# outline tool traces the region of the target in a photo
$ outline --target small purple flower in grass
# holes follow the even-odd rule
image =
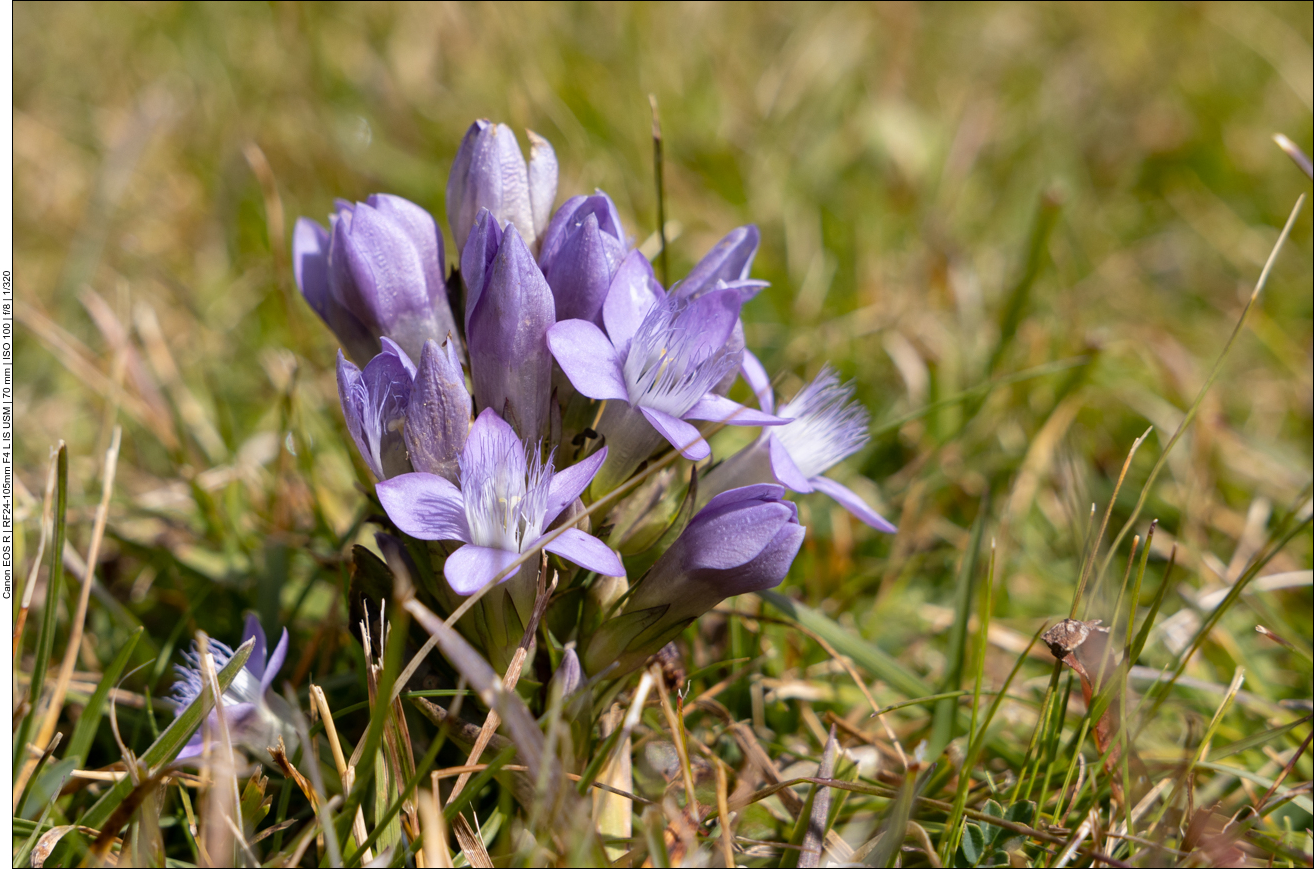
[[[831,497],[864,523],[884,533],[895,533],[897,529],[851,490],[822,474],[860,449],[868,442],[869,417],[867,411],[853,400],[853,386],[840,383],[836,374],[827,364],[819,375],[778,411],[792,421],[764,432],[762,437],[709,472],[699,484],[699,498],[710,498],[730,488],[773,479],[799,493],[821,492]],[[765,412],[774,412],[774,396],[766,372],[752,354],[745,354],[743,371]]]
[[[601,325],[603,304],[613,279],[627,253],[627,244],[616,207],[607,195],[599,191],[593,196],[576,196],[567,201],[556,213],[544,236],[538,262],[553,292],[557,320],[582,319]]]
[[[510,224],[503,233],[487,209],[481,212],[463,253],[462,263],[469,289],[466,311],[466,327],[475,399],[480,409],[491,408],[506,419],[522,437],[536,439],[546,430],[551,398],[552,359],[546,341],[547,330],[555,322],[552,292],[515,226]]]
[[[507,569],[522,553],[538,547],[546,529],[587,487],[607,455],[605,449],[577,464],[556,472],[551,457],[543,463],[537,445],[519,440],[514,430],[489,407],[480,413],[470,431],[460,458],[460,488],[440,476],[417,472],[388,479],[377,486],[378,496],[390,519],[406,534],[424,540],[455,540],[465,544],[448,557],[443,571],[452,589],[462,595],[472,594]],[[542,548],[584,568],[606,575],[624,575],[624,569],[617,555],[601,541],[574,527],[558,533]],[[532,571],[538,568],[532,559],[527,565]]]
[[[285,628],[272,654],[267,651],[266,636],[256,615],[247,615],[242,642],[255,637],[255,645],[245,665],[222,695],[223,710],[233,743],[263,757],[268,746],[276,745],[281,734],[290,750],[295,746],[296,736],[287,702],[270,689],[285,659],[288,645],[288,634]],[[198,649],[181,654],[188,665],[175,665],[176,682],[172,692],[178,714],[199,696],[204,687]],[[214,659],[216,672],[224,667],[234,654],[232,648],[212,638],[207,645]],[[203,750],[204,731],[199,730],[177,755],[179,760],[199,756]],[[212,711],[209,718],[211,733],[217,734],[217,713]]]
[[[354,359],[369,359],[377,350],[376,340],[365,341],[363,336],[390,337],[410,354],[417,357],[426,338],[442,342],[456,329],[446,294],[443,240],[434,219],[419,206],[394,195],[374,194],[363,203],[339,202],[328,231],[306,218],[299,219],[293,241],[294,266],[300,288],[309,302],[340,338]]]
[[[537,250],[536,240],[546,231],[557,189],[558,165],[554,150],[548,141],[528,130],[532,156],[527,166],[513,131],[508,126],[481,119],[469,128],[462,141],[450,171],[446,194],[448,220],[458,250],[463,250],[480,210],[487,208],[498,221],[499,227],[514,225],[528,246]]]
[[[607,493],[623,482],[665,440],[691,461],[709,456],[711,448],[689,420],[710,420],[735,425],[780,425],[785,421],[771,414],[750,409],[711,392],[722,379],[738,370],[741,354],[726,346],[738,321],[744,294],[740,289],[722,286],[693,299],[653,298],[639,280],[622,282],[619,273],[602,311],[607,333],[585,320],[567,320],[548,330],[548,346],[574,387],[588,397],[608,402],[596,428],[606,436],[610,454],[594,486],[595,497]],[[641,274],[640,264],[627,259],[626,264]]]
[[[713,498],[690,522],[683,532],[638,583],[619,615],[606,621],[590,640],[583,660],[585,671],[595,676],[614,661],[619,665],[612,675],[620,676],[642,664],[645,659],[669,642],[692,621],[728,597],[775,587],[786,576],[805,535],[793,504],[783,500],[785,490],[779,485],[757,485],[727,491]]]
[[[382,338],[384,352],[378,354],[360,370],[339,351],[337,370],[339,397],[348,428],[362,457],[376,478],[382,480],[410,470],[403,433],[407,407],[413,390],[416,368],[404,351],[388,338]]]

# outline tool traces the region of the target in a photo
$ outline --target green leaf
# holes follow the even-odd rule
[[[1003,818],[1005,813],[1003,807],[993,799],[988,799],[982,807],[982,811],[986,814],[996,818]],[[1003,831],[1001,827],[990,824],[986,822],[983,832],[987,846],[993,846],[999,835]]]
[[[85,763],[100,723],[108,693],[121,674],[144,631],[144,627],[139,627],[129,635],[127,640],[106,669],[103,676],[77,721],[69,747],[65,755],[66,758],[76,758],[80,764]]]
[[[823,614],[804,605],[794,602],[777,591],[757,591],[758,596],[789,618],[821,637],[841,654],[852,658],[857,664],[888,683],[905,696],[910,698],[923,697],[937,693],[933,688],[873,644],[845,629]]]
[[[207,686],[174,720],[151,746],[138,759],[153,770],[173,760],[214,706],[214,700]],[[115,783],[78,821],[83,826],[99,829],[123,800],[134,790],[131,778],[126,777]],[[254,639],[250,639],[239,647],[229,661],[216,675],[220,691],[227,690],[248,659],[254,646]]]
[[[960,847],[963,862],[968,865],[975,866],[985,854],[987,847],[986,837],[982,830],[976,823],[966,823]]]

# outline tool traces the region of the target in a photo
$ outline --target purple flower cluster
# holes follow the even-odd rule
[[[829,369],[777,410],[766,372],[746,348],[740,311],[766,284],[749,277],[761,236],[754,225],[734,229],[681,281],[663,288],[646,256],[632,247],[614,202],[602,191],[570,198],[554,211],[558,161],[550,143],[531,132],[528,162],[509,127],[481,120],[472,125],[460,145],[447,186],[446,214],[458,254],[463,303],[454,313],[441,230],[422,207],[383,193],[354,205],[340,201],[327,227],[299,219],[292,246],[298,284],[306,299],[340,340],[337,383],[348,430],[377,485],[378,498],[394,527],[414,539],[446,543],[429,547],[452,593],[468,596],[495,581],[514,580],[517,611],[541,549],[600,578],[625,578],[626,544],[589,534],[591,527],[611,528],[606,512],[579,519],[589,505],[612,494],[668,448],[699,467],[699,510],[681,531],[658,512],[644,520],[675,542],[642,562],[651,565],[591,636],[575,636],[584,670],[594,674],[614,663],[626,672],[723,598],[779,585],[805,536],[784,490],[828,493],[866,523],[885,532],[895,529],[853,492],[821,474],[866,444],[867,415]],[[699,422],[763,428],[755,443],[717,465]],[[741,372],[758,398],[757,409],[732,401],[726,395]],[[635,503],[610,497],[606,509],[633,518]]]

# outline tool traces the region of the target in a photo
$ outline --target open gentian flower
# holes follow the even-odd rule
[[[506,419],[523,438],[537,439],[547,428],[551,398],[552,359],[546,341],[547,329],[555,323],[552,292],[515,225],[508,225],[504,232],[488,210],[481,211],[462,254],[462,273],[467,283],[466,330],[475,399],[480,409],[491,408]]]
[[[443,239],[433,219],[423,208],[396,195],[376,194],[356,205],[339,200],[336,213],[330,216],[330,230],[304,218],[299,219],[293,238],[294,269],[303,295],[338,336],[351,356],[358,361],[370,358],[378,350],[377,338],[387,336],[416,358],[426,338],[443,342],[456,329],[446,293]]]
[[[488,407],[475,420],[460,458],[460,488],[441,476],[419,472],[406,474],[379,483],[376,491],[390,519],[406,534],[423,540],[452,540],[466,543],[447,558],[443,573],[452,589],[462,595],[472,594],[507,569],[524,552],[538,546],[547,527],[586,489],[606,457],[605,449],[575,465],[556,472],[550,456],[544,463],[535,444],[521,441],[510,426]],[[605,544],[575,527],[558,534],[542,548],[586,569],[607,575],[624,575],[624,569],[617,555]],[[532,560],[524,566],[536,571],[537,566]]]
[[[290,709],[285,700],[270,689],[285,659],[288,645],[288,634],[285,628],[272,654],[267,651],[266,636],[256,615],[247,616],[242,642],[255,637],[255,645],[245,665],[222,695],[222,705],[232,742],[261,757],[265,756],[265,749],[276,744],[280,734],[291,751],[296,747],[296,734]],[[181,655],[188,665],[175,665],[176,682],[172,692],[178,714],[199,696],[204,686],[200,668],[199,650],[194,649]],[[217,671],[225,666],[233,654],[232,648],[212,638],[208,644]],[[177,756],[179,760],[198,756],[203,752],[204,730],[198,730]],[[217,713],[212,710],[209,717],[211,734],[217,733]]]
[[[868,442],[869,417],[867,411],[853,400],[853,386],[840,383],[835,372],[827,364],[818,376],[778,411],[780,416],[791,419],[787,424],[769,429],[755,442],[710,471],[699,483],[699,499],[709,499],[729,489],[760,482],[776,481],[799,493],[818,491],[828,495],[864,523],[884,533],[896,533],[896,527],[881,516],[856,493],[822,474],[860,449]],[[751,354],[744,355],[744,373],[766,412],[774,412],[774,397],[766,372]]]
[[[691,300],[653,296],[661,290],[638,280],[623,280],[619,273],[602,310],[606,333],[590,322],[577,319],[557,323],[548,331],[547,342],[560,367],[577,390],[590,398],[608,401],[596,429],[605,436],[610,452],[594,486],[595,497],[609,492],[625,480],[665,439],[691,461],[709,456],[711,448],[689,420],[710,420],[735,425],[779,425],[785,421],[771,414],[749,409],[711,391],[722,379],[738,370],[742,355],[726,345],[738,321],[744,295],[739,289],[722,286]],[[625,265],[641,277],[643,263],[627,259]]]
[[[403,349],[386,337],[382,341],[384,351],[377,354],[361,371],[339,351],[337,369],[339,396],[347,426],[360,453],[376,479],[381,480],[410,470],[403,433],[406,411],[410,400],[417,370]]]
[[[462,141],[450,172],[446,194],[448,220],[458,251],[462,251],[481,209],[487,208],[502,226],[514,225],[529,248],[537,249],[536,241],[546,230],[557,190],[558,166],[554,150],[548,141],[528,130],[532,156],[527,166],[513,131],[508,126],[481,119],[469,128]]]
[[[543,238],[538,263],[554,295],[557,321],[568,319],[583,319],[601,325],[603,305],[612,281],[627,253],[626,239],[616,207],[607,195],[599,191],[593,196],[576,196],[567,201],[555,214]]]
[[[783,580],[801,545],[806,530],[798,524],[797,507],[784,499],[784,489],[777,485],[755,485],[725,492],[710,500],[636,586],[619,615],[604,622],[589,643],[583,660],[585,671],[595,676],[614,661],[619,665],[612,675],[621,675],[642,664],[644,660],[678,635],[690,622],[730,596],[773,588]]]

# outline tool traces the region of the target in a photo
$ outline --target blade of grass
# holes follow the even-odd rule
[[[990,618],[993,606],[993,589],[996,551],[996,541],[992,539],[987,579],[980,592],[981,599],[978,605],[978,630],[976,640],[974,686],[972,696],[972,711],[968,734],[968,748],[960,771],[952,810],[941,837],[940,859],[943,864],[957,851],[962,835],[961,812],[965,804],[981,732],[978,728],[979,709]],[[1007,683],[1000,694],[1007,692]]]
[[[1223,364],[1244,327],[1248,315],[1267,283],[1279,253],[1289,236],[1305,200],[1303,192],[1293,207],[1287,220],[1267,259],[1253,290],[1243,309],[1233,330],[1204,382],[1180,423],[1152,467],[1136,503],[1123,526],[1113,540],[1109,552],[1099,570],[1102,575],[1127,533],[1134,527],[1155,482],[1173,448],[1194,419],[1205,397],[1220,374]]]
[[[941,688],[946,691],[960,688],[968,649],[967,634],[972,605],[973,589],[981,542],[989,511],[989,492],[982,497],[976,521],[973,525],[969,544],[960,566],[955,617],[949,633],[946,655],[948,670]],[[926,759],[936,761],[954,738],[959,716],[957,700],[948,699],[938,702],[935,708]]]
[[[94,692],[78,718],[65,757],[78,759],[79,768],[84,765],[97,732],[109,692],[127,664],[139,640],[145,631],[145,627],[139,627],[129,635],[127,640],[106,669]]]
[[[54,641],[58,604],[62,591],[64,570],[62,557],[66,534],[68,473],[67,446],[61,441],[58,446],[55,522],[41,626],[37,637],[34,663],[29,691],[30,708],[19,724],[15,737],[13,761],[15,799],[22,790],[23,770],[30,772],[27,748],[31,723],[37,712]]]

